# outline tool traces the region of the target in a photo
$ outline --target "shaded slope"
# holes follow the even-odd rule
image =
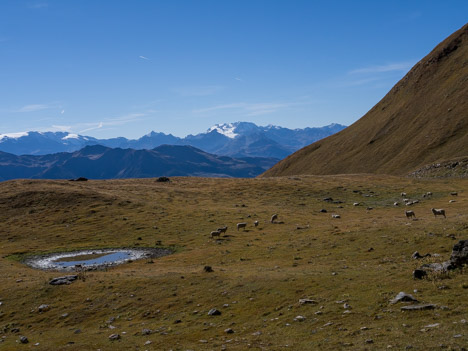
[[[341,132],[305,147],[282,161],[264,174],[264,176],[278,176],[298,174],[376,173],[402,175],[430,163],[468,155],[468,25],[466,25],[441,43],[428,55],[415,65],[407,75],[391,89],[389,93],[361,119]]]

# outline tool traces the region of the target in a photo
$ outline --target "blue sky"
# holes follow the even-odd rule
[[[333,123],[352,124],[374,106],[408,70],[440,42],[468,21],[468,0],[439,1],[365,1],[233,0],[100,1],[2,0],[0,4],[0,134],[30,131],[65,131],[102,138],[121,136],[137,138],[153,130],[181,136],[203,132],[215,123],[250,121],[260,125],[273,124],[291,128],[315,127]]]

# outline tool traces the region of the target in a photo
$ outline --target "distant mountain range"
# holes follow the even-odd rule
[[[327,126],[317,128],[291,129],[271,125],[264,127],[248,122],[235,122],[237,123],[219,124],[209,128],[206,132],[181,138],[162,133],[152,132],[136,140],[127,139],[123,137],[108,139],[101,139],[64,132],[29,132],[13,134],[0,134],[0,151],[17,155],[44,155],[65,152],[74,152],[91,145],[100,145],[112,148],[130,149],[140,150],[145,149],[150,150],[162,145],[188,145],[212,154],[227,156],[238,158],[247,157],[263,157],[281,159],[305,146],[342,130],[345,126],[338,124],[331,124]]]
[[[239,177],[255,177],[274,165],[279,160],[274,158],[254,158],[250,157],[234,159],[230,157],[213,155],[190,146],[177,146],[165,145],[149,150],[143,150],[112,148],[99,145],[85,147],[72,153],[58,153],[46,155],[26,155],[20,156],[0,151],[0,181],[19,178],[48,179],[69,179],[81,177],[92,179],[137,178],[169,176]]]

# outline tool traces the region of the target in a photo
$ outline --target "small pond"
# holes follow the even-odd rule
[[[78,269],[91,270],[112,266],[141,259],[150,259],[164,256],[172,253],[170,249],[154,248],[140,248],[136,249],[132,248],[125,248],[123,249],[108,249],[86,250],[71,252],[56,253],[44,255],[33,256],[25,260],[25,263],[31,267],[41,269],[67,271],[74,271]]]

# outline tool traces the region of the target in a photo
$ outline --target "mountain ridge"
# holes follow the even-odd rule
[[[210,154],[191,146],[179,145],[162,145],[150,150],[143,150],[112,148],[100,145],[90,145],[72,153],[63,152],[45,155],[25,155],[19,156],[0,151],[0,181],[22,178],[39,179],[66,179],[82,177],[93,179],[145,178],[164,176],[193,176],[216,177],[254,177],[263,172],[279,160],[274,158],[235,158]]]
[[[369,173],[403,175],[431,163],[468,155],[468,23],[443,41],[413,67],[374,107],[355,123],[340,132],[309,145],[289,156],[267,171],[263,176],[280,176],[304,174],[318,174]]]
[[[166,144],[175,145],[190,145],[214,154],[236,157],[272,157],[280,159],[285,157],[301,147],[343,129],[345,126],[337,124],[315,128],[291,129],[275,126],[260,127],[250,122],[236,122],[230,123],[218,124],[208,129],[206,133],[201,133],[180,138],[172,135],[153,131],[137,139],[129,139],[121,137],[106,139],[101,139],[64,132],[30,132],[0,135],[0,151],[20,155],[30,154],[35,155],[42,155],[60,152],[73,152],[89,145],[102,145],[113,148],[153,149],[155,147]],[[233,132],[229,135],[226,131],[228,127]]]

